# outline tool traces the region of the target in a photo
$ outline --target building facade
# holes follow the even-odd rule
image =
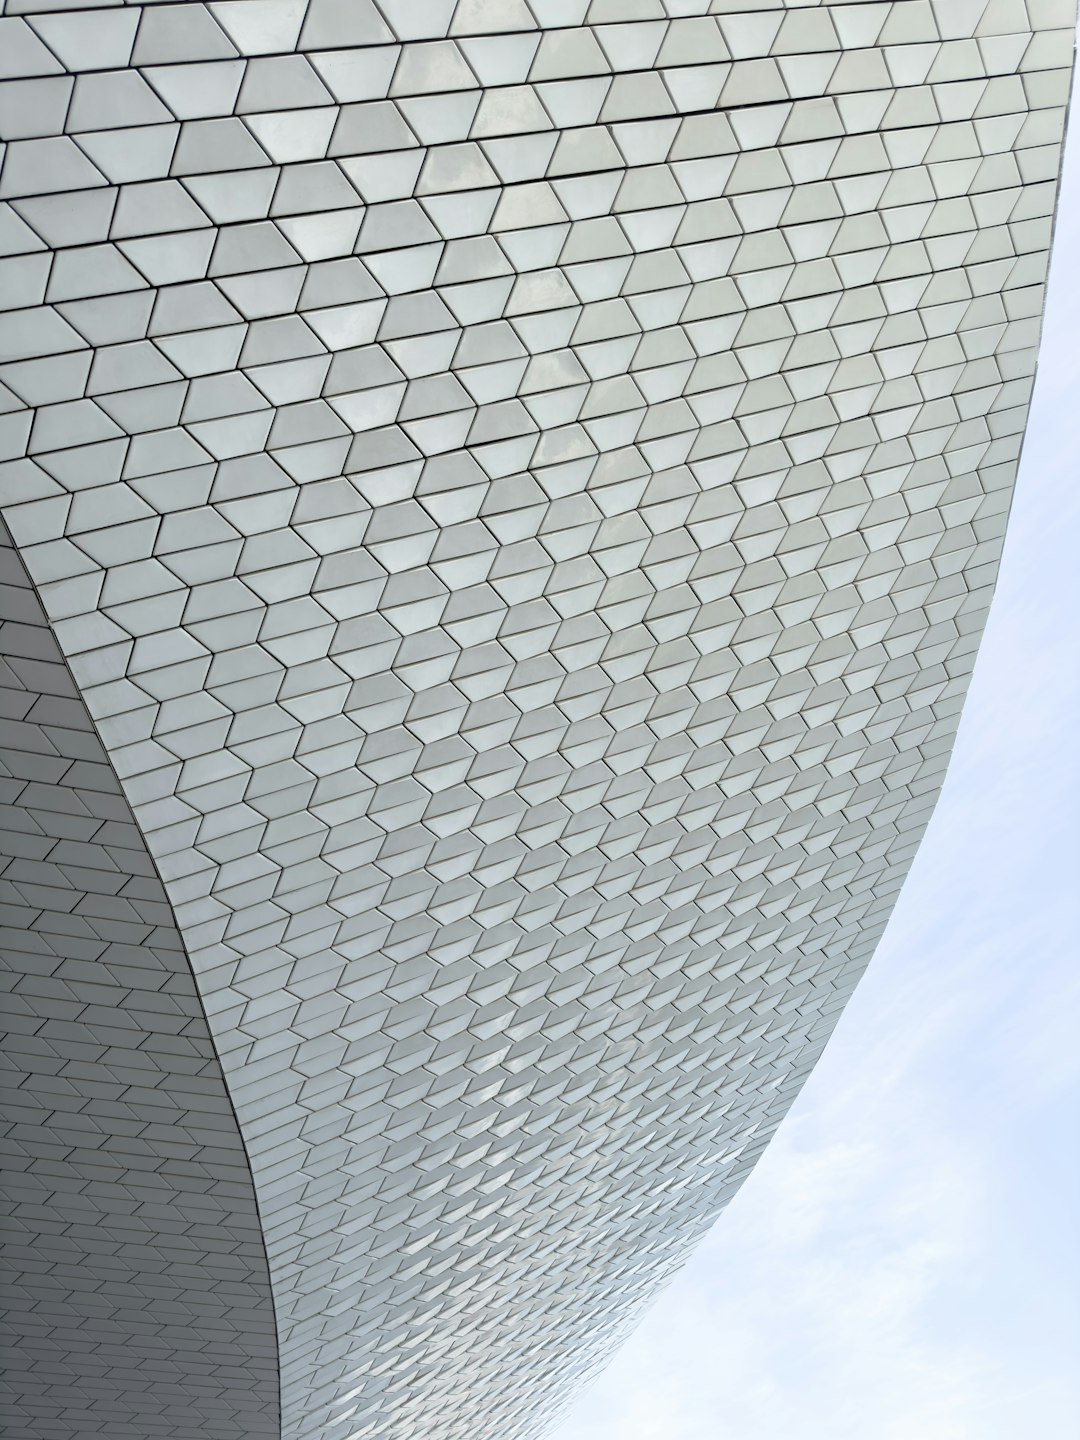
[[[750,1171],[813,1066],[881,933],[940,788],[995,577],[1033,380],[1073,54],[1075,0],[772,0],[217,0],[113,5],[10,0],[0,5],[0,481],[5,822],[3,887],[12,1354],[4,1412],[12,1439],[522,1440],[539,1435],[626,1333]]]

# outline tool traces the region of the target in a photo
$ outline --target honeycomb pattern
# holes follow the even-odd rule
[[[230,0],[67,9],[56,0],[7,0],[0,20],[3,238],[3,512],[169,894],[251,1160],[273,1281],[287,1440],[517,1440],[538,1434],[609,1352],[736,1189],[794,1098],[877,941],[939,790],[993,584],[1034,372],[1073,49],[1074,0],[906,0],[816,4],[711,0]]]
[[[247,1160],[181,942],[143,842],[11,540],[0,525],[0,787],[4,793],[0,842],[0,983],[3,989],[3,1372],[0,1403],[6,1440],[64,1440],[101,1435],[111,1440],[242,1440],[279,1435],[277,1352],[268,1271]]]

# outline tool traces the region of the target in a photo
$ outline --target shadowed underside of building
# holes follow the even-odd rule
[[[59,0],[0,3],[0,466],[4,971],[11,1019],[5,1054],[11,1344],[4,1418],[13,1439],[529,1440],[605,1360],[751,1169],[815,1062],[880,935],[938,794],[992,590],[1034,374],[1073,52],[1075,0],[922,0],[822,4],[683,0],[229,0],[67,7]]]

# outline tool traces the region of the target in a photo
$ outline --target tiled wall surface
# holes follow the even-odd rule
[[[1074,0],[937,0],[820,4],[668,0],[260,0],[96,6],[7,0],[0,23],[0,232],[2,511],[169,895],[245,1141],[264,1227],[280,1341],[283,1434],[290,1440],[508,1440],[535,1435],[609,1351],[736,1189],[794,1097],[875,945],[937,796],[993,584],[1035,364],[1073,46]]]
[[[247,1159],[180,937],[144,843],[17,553],[0,524],[0,985],[3,991],[2,1047],[3,1345],[0,1415],[6,1440],[145,1440],[163,1436],[238,1440],[279,1435],[277,1355],[269,1277]]]

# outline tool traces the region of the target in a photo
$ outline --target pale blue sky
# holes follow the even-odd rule
[[[882,944],[819,1065],[760,1163],[695,1257],[552,1440],[1067,1440],[1080,1436],[1080,1052],[1075,1033],[1080,997],[1077,717],[1080,706],[1080,137],[1074,134],[1066,164],[1039,375],[1001,577],[943,795]]]

